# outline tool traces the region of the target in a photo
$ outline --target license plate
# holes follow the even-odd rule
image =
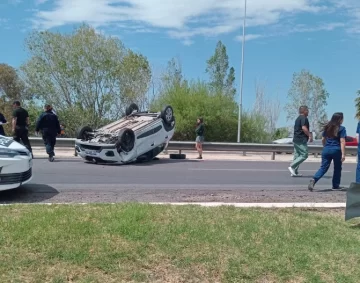
[[[96,151],[85,151],[85,154],[89,155],[94,156],[98,155],[98,152]]]

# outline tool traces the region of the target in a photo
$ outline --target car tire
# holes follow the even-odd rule
[[[124,152],[129,152],[133,150],[135,146],[135,134],[133,130],[131,129],[126,128],[124,129],[123,129],[119,132],[118,139],[115,145],[116,149],[119,152],[117,153]]]
[[[78,139],[87,141],[90,138],[89,133],[93,132],[93,129],[92,128],[88,126],[84,126],[84,127],[79,128],[77,132],[76,137]]]
[[[184,154],[171,154],[169,155],[170,159],[186,159],[186,155]]]
[[[165,123],[165,124],[170,125],[171,125],[174,120],[174,116],[173,109],[170,105],[168,105],[164,107],[161,112],[161,117]]]
[[[139,109],[139,108],[137,104],[133,103],[131,105],[126,108],[125,115],[128,116],[132,114],[134,112],[132,111],[137,111],[138,113]]]

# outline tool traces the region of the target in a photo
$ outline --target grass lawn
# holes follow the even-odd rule
[[[295,282],[360,282],[360,229],[344,221],[344,211],[316,211],[293,209],[276,210],[254,209],[239,209],[230,207],[206,208],[191,206],[157,206],[134,204],[121,204],[117,205],[21,205],[0,207],[0,282],[51,282],[55,283],[70,282],[97,282],[101,283],[120,282]]]

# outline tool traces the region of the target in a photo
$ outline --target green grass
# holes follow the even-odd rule
[[[230,207],[206,208],[191,206],[157,206],[134,204],[116,205],[61,205],[57,206],[23,205],[0,207],[0,282],[50,282],[54,283],[73,282],[97,282],[101,283],[120,282],[324,282],[359,282],[360,274],[360,230],[344,222],[344,212],[299,210],[294,209],[276,210],[248,209],[238,209]]]

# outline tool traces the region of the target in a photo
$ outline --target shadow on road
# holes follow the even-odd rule
[[[57,190],[50,186],[42,184],[27,184],[16,189],[3,191],[0,191],[0,204],[17,203],[30,203],[43,202],[52,198],[59,193]]]
[[[157,158],[159,159],[154,159],[150,161],[139,161],[135,163],[131,164],[127,164],[129,165],[136,166],[149,166],[161,164],[169,164],[180,163],[199,162],[199,160],[183,159],[170,159]]]
[[[199,162],[199,160],[183,159],[170,159],[156,158],[150,161],[137,161],[132,163],[122,164],[102,163],[96,163],[88,162],[84,162],[84,164],[88,164],[94,166],[95,165],[102,166],[142,166],[146,167],[147,166],[151,166],[165,164],[184,163],[195,162]]]

